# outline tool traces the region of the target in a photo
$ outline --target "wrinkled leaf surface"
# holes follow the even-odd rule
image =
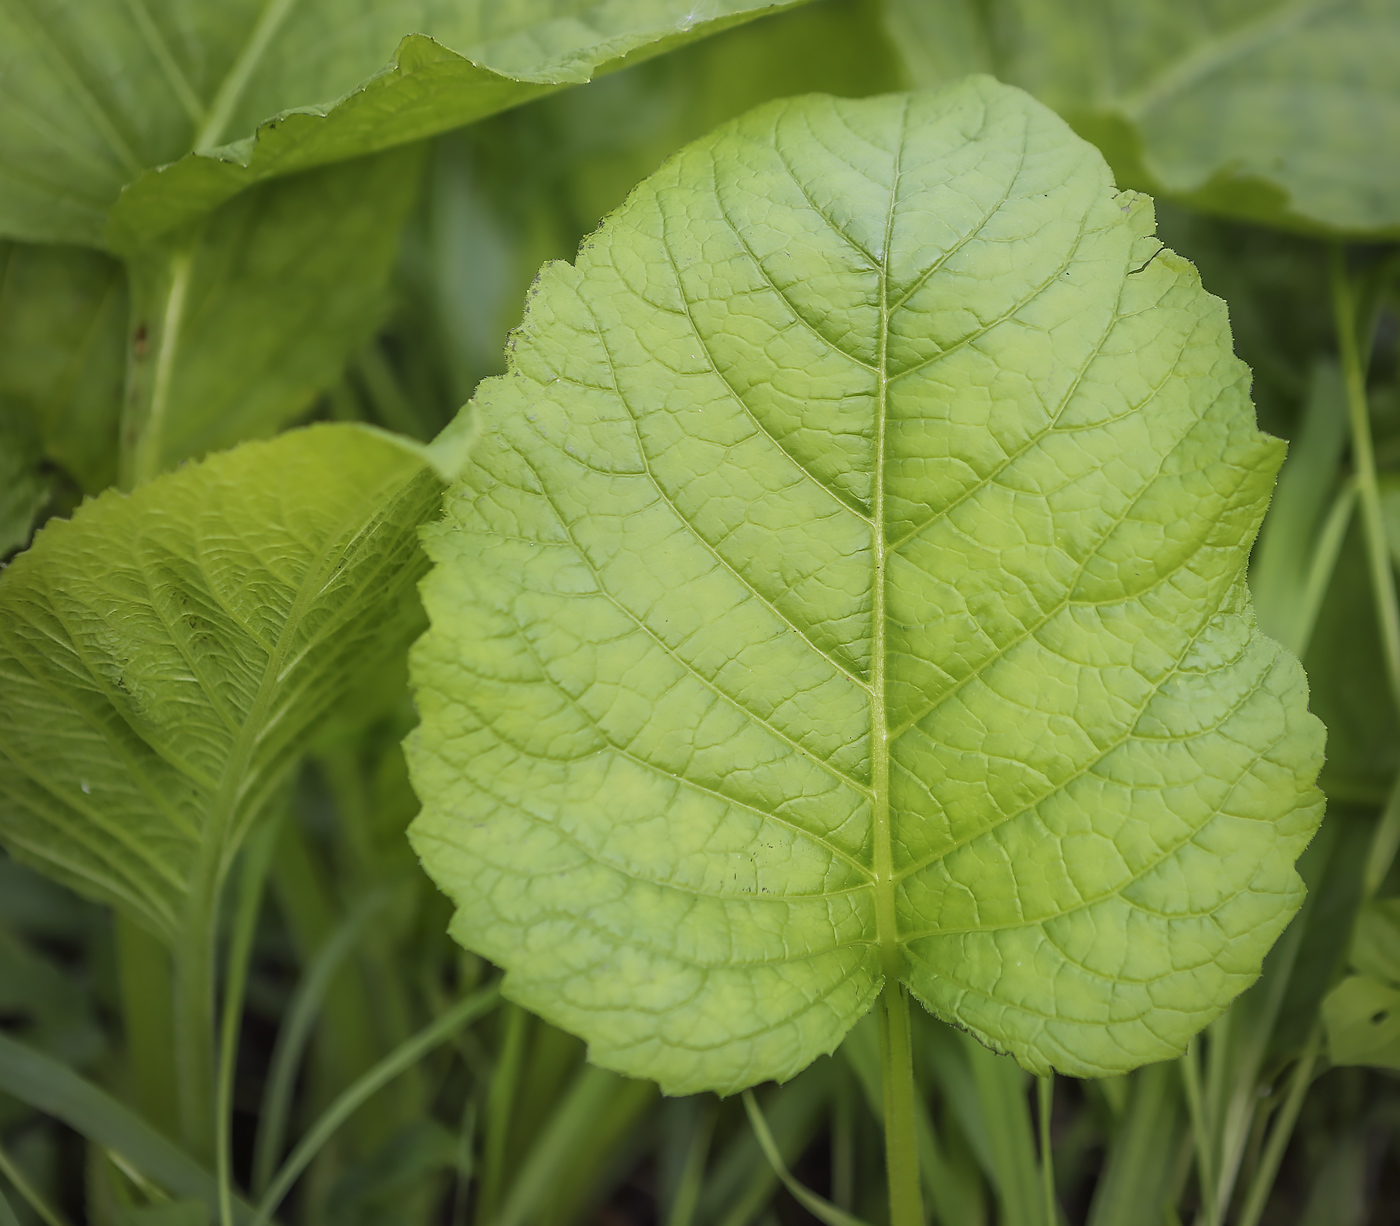
[[[376,653],[400,644],[411,584],[421,571],[413,533],[439,499],[441,485],[412,451],[356,426],[323,426],[242,447],[150,482],[129,496],[113,491],[84,504],[70,521],[52,520],[0,577],[0,837],[11,852],[88,895],[116,903],[169,941],[175,938],[189,893],[216,884],[244,833],[298,758],[307,726],[332,706]]]
[[[1150,201],[1115,189],[1100,155],[1028,95],[980,77],[945,92],[846,101],[817,96],[764,106],[682,152],[637,190],[570,264],[546,266],[515,341],[511,371],[479,393],[480,440],[426,545],[436,565],[424,588],[431,625],[413,661],[423,722],[409,752],[424,811],[411,834],[426,866],[457,904],[456,937],[506,967],[513,998],[588,1038],[594,1060],[680,1092],[788,1077],[836,1045],[893,973],[932,1009],[1037,1070],[1105,1074],[1169,1056],[1248,984],[1303,893],[1292,864],[1321,816],[1314,781],[1323,742],[1297,661],[1255,631],[1243,571],[1283,447],[1257,430],[1221,303],[1203,292],[1193,269],[1153,240]]]

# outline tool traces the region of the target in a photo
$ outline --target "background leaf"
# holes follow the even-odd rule
[[[125,430],[144,451],[148,473],[282,428],[310,407],[318,392],[336,380],[348,356],[365,341],[389,308],[388,283],[398,252],[402,223],[417,198],[423,147],[412,146],[263,184],[218,208],[201,226],[131,255],[133,337]]]
[[[1254,631],[1242,574],[1282,448],[1256,431],[1222,308],[1152,235],[1150,206],[1113,188],[1099,155],[1026,95],[981,78],[939,94],[845,102],[815,97],[762,108],[675,156],[583,248],[577,264],[546,267],[514,344],[511,372],[478,393],[481,440],[427,547],[437,565],[424,588],[431,625],[413,664],[423,722],[409,753],[424,811],[411,832],[425,864],[457,905],[456,938],[506,967],[512,998],[588,1038],[593,1060],[680,1092],[789,1077],[839,1041],[895,968],[924,1002],[1030,1066],[1099,1075],[1170,1055],[1248,983],[1302,896],[1293,861],[1320,819],[1320,735],[1296,661]]]
[[[916,83],[929,84],[971,71],[989,71],[1036,94],[1103,149],[1120,184],[1160,193],[1211,211],[1314,231],[1373,236],[1400,234],[1400,166],[1376,152],[1400,142],[1400,93],[1393,65],[1400,59],[1400,9],[1389,0],[1221,0],[1187,7],[1168,0],[1117,0],[1087,7],[1072,0],[953,0],[935,5],[919,0],[886,0],[896,42]]]
[[[527,0],[503,6],[482,0],[350,3],[345,0],[240,0],[191,6],[174,0],[137,0],[120,6],[92,0],[57,6],[7,0],[0,7],[0,72],[7,86],[0,112],[0,234],[34,240],[103,244],[110,210],[129,184],[116,221],[126,238],[151,237],[193,220],[258,180],[372,152],[452,128],[616,65],[625,57],[655,53],[779,6],[743,0]]]
[[[95,493],[115,479],[117,433],[123,388],[128,290],[121,264],[107,256],[84,248],[0,242],[0,427],[66,473],[85,492]]]
[[[390,651],[414,604],[407,591],[420,570],[413,532],[438,499],[439,483],[412,452],[356,426],[324,426],[237,449],[150,483],[129,496],[112,492],[84,505],[71,521],[53,521],[0,578],[0,679],[7,699],[0,710],[0,835],[13,853],[85,893],[115,903],[167,940],[174,940],[188,898],[214,888],[246,831],[299,757],[301,736],[378,650]]]

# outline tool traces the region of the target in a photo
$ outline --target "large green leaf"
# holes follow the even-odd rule
[[[914,81],[923,85],[968,71],[990,70],[1038,95],[1104,150],[1121,184],[1170,195],[1205,208],[1255,220],[1347,234],[1400,234],[1400,162],[1380,152],[1400,144],[1400,7],[1391,0],[1212,0],[1187,7],[1172,0],[1115,0],[1090,6],[1075,0],[939,0],[885,0]]]
[[[422,724],[409,749],[423,810],[411,833],[428,869],[457,904],[456,937],[504,966],[512,998],[588,1038],[595,1061],[683,1092],[789,1076],[836,1044],[894,973],[934,1010],[1035,1069],[1099,1074],[1170,1056],[1249,982],[1303,894],[1292,863],[1319,821],[1321,736],[1297,661],[1255,630],[1243,574],[1283,446],[1257,431],[1221,303],[1202,291],[1193,269],[1153,239],[1150,201],[1115,189],[1099,153],[1022,92],[979,77],[944,92],[846,102],[817,96],[764,106],[679,154],[635,192],[570,264],[545,267],[514,342],[511,370],[476,397],[482,434],[426,545],[436,564],[423,589],[431,624],[413,662]]]
[[[176,938],[187,905],[206,904],[242,838],[296,761],[307,726],[334,704],[378,650],[391,650],[412,618],[411,585],[421,570],[413,533],[439,499],[441,484],[417,453],[384,436],[346,424],[318,427],[235,449],[146,484],[129,496],[112,491],[82,506],[71,521],[53,520],[0,576],[0,835],[13,853],[85,893],[118,904],[168,941]]]
[[[409,231],[405,302],[412,312],[395,339],[412,348],[420,367],[444,364],[452,411],[469,398],[482,377],[502,373],[504,339],[520,318],[522,300],[543,261],[568,257],[635,185],[680,147],[764,101],[814,91],[852,97],[880,93],[903,86],[898,62],[866,0],[816,0],[733,29],[563,93],[555,94],[473,125],[436,142],[421,227]]]
[[[61,5],[2,0],[0,21],[0,234],[36,240],[103,243],[111,219],[124,237],[151,236],[188,222],[258,180],[358,156],[458,126],[548,91],[782,6],[769,0],[371,0],[232,0],[191,5],[180,0],[75,0]]]

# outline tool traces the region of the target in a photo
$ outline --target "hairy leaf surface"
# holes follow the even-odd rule
[[[1187,6],[1168,0],[1116,0],[1087,6],[1074,0],[954,0],[934,5],[921,0],[886,0],[894,29],[916,83],[925,84],[984,69],[1037,94],[1104,150],[1120,182],[1239,217],[1344,234],[1400,234],[1400,163],[1377,152],[1400,143],[1400,7],[1391,0],[1221,0]]]
[[[788,1077],[837,1043],[893,974],[933,1010],[1036,1069],[1101,1074],[1170,1056],[1249,982],[1303,894],[1292,864],[1321,817],[1315,778],[1323,742],[1297,661],[1255,631],[1244,565],[1284,448],[1257,430],[1221,303],[1203,292],[1193,269],[1153,240],[1150,201],[1115,189],[1100,154],[1023,92],[977,77],[945,92],[845,101],[815,96],[764,106],[685,150],[642,185],[581,251],[576,265],[547,265],[516,337],[511,371],[477,396],[482,435],[426,544],[436,565],[423,587],[431,625],[413,660],[422,724],[409,750],[424,809],[411,834],[427,867],[457,904],[456,937],[506,967],[508,994],[589,1039],[594,1060],[680,1092]]]
[[[422,570],[413,534],[440,498],[441,484],[416,453],[375,432],[349,425],[316,427],[236,449],[150,482],[129,496],[113,491],[83,505],[70,521],[52,521],[0,577],[0,835],[11,852],[85,893],[120,905],[169,941],[175,939],[189,895],[215,886],[244,833],[296,761],[307,726],[332,705],[374,653],[401,643],[411,586]]]
[[[73,0],[64,4],[0,1],[0,234],[36,240],[102,244],[117,197],[116,229],[127,239],[153,236],[195,218],[258,180],[365,154],[449,129],[616,66],[782,7],[768,0],[442,0],[227,0],[192,5],[181,0]]]

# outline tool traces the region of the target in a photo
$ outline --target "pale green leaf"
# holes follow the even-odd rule
[[[1322,1014],[1326,1026],[1329,1054],[1334,1064],[1382,1067],[1400,1070],[1400,897],[1370,902],[1357,917],[1350,953],[1351,968],[1357,972],[1338,983],[1323,1001]]]
[[[225,199],[262,179],[354,157],[443,131],[617,66],[781,7],[770,0],[457,0],[230,0],[192,5],[181,0],[73,0],[62,5],[2,0],[0,21],[0,234],[36,240],[103,243],[114,204],[116,229],[127,239],[158,234],[199,217]]]
[[[387,285],[398,250],[403,219],[416,199],[422,148],[410,146],[262,184],[213,211],[201,225],[130,252],[133,346],[130,360],[126,432],[126,480],[143,479],[184,459],[277,431],[309,408],[317,395],[338,377],[348,357],[380,323],[388,307]]]
[[[84,248],[0,242],[0,427],[25,436],[42,455],[62,468],[82,490],[95,493],[114,480],[118,425],[123,389],[127,318],[127,288],[121,265],[106,255]]]
[[[1321,736],[1297,661],[1255,630],[1243,575],[1283,447],[1255,429],[1246,368],[1231,354],[1224,305],[1202,291],[1193,269],[1153,240],[1150,201],[1115,189],[1100,155],[1024,93],[979,77],[944,92],[846,102],[817,96],[764,106],[673,157],[566,263],[545,267],[514,342],[511,370],[477,395],[477,447],[425,542],[436,565],[423,589],[431,624],[413,659],[422,725],[408,748],[424,810],[411,835],[427,867],[458,907],[453,934],[507,969],[506,993],[588,1039],[595,1061],[680,1092],[788,1077],[836,1045],[894,972],[932,1009],[1034,1069],[1098,1075],[1169,1057],[1249,983],[1303,894],[1292,864],[1319,821]]]
[[[113,491],[83,505],[70,521],[52,520],[0,578],[0,836],[12,853],[87,894],[117,904],[169,941],[180,931],[184,910],[210,898],[243,836],[298,759],[308,726],[335,703],[380,651],[392,650],[412,623],[411,585],[421,570],[413,534],[437,503],[442,485],[413,450],[355,425],[313,427],[223,453],[148,483],[129,496]]]
[[[1364,235],[1400,235],[1400,162],[1382,152],[1400,143],[1400,7],[1391,0],[1212,0],[1187,7],[1172,0],[1116,0],[1089,6],[1074,0],[939,0],[885,0],[894,32],[915,83],[927,84],[969,71],[990,71],[1037,94],[1104,150],[1121,185],[1143,188],[1233,216],[1327,232]]]
[[[1400,988],[1392,982],[1364,975],[1346,977],[1325,998],[1322,1005],[1322,1016],[1327,1030],[1328,1054],[1332,1062],[1339,1065],[1359,1065],[1400,1070]]]

